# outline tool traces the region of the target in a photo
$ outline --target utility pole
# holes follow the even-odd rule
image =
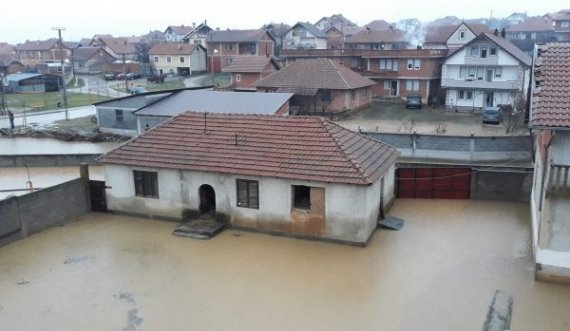
[[[5,96],[4,81],[4,77],[1,73],[0,76],[0,115],[5,115],[6,113],[6,105]]]
[[[124,52],[122,55],[123,67],[123,71],[125,83],[125,93],[129,93],[128,83],[127,74],[126,59],[126,55]]]
[[[52,27],[52,30],[57,30],[58,32],[60,55],[61,73],[63,89],[63,103],[65,111],[65,120],[69,120],[68,106],[67,99],[67,95],[65,79],[64,55],[63,50],[62,34],[61,33],[62,29],[64,32],[65,28],[63,27]]]

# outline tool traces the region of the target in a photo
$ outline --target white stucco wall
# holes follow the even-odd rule
[[[106,191],[109,210],[179,219],[183,209],[198,210],[200,201],[199,189],[202,184],[211,185],[216,193],[216,212],[229,215],[232,224],[259,229],[279,232],[291,225],[292,196],[292,185],[304,185],[312,187],[321,187],[325,189],[325,230],[322,238],[365,244],[375,229],[379,210],[380,192],[380,179],[374,185],[368,186],[320,183],[263,177],[239,176],[215,173],[133,168],[123,166],[105,165],[106,185],[112,187]],[[133,170],[152,171],[158,172],[159,199],[135,197]],[[236,178],[255,180],[259,182],[259,209],[237,207]],[[388,202],[393,195],[394,175],[392,166],[385,181],[385,201]]]
[[[474,39],[476,37],[474,33],[469,30],[463,23],[448,39],[446,43],[449,46],[454,46],[463,45]],[[464,30],[464,38],[460,38],[460,32]]]

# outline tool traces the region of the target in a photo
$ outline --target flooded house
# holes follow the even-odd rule
[[[218,220],[227,222],[233,227],[289,236],[365,245],[375,231],[379,214],[388,210],[394,198],[394,182],[395,162],[399,153],[391,146],[343,128],[324,118],[245,114],[220,114],[197,112],[185,112],[99,158],[98,162],[104,166],[107,186],[107,204],[110,211],[154,218],[180,220],[182,213],[198,214],[213,213]]]

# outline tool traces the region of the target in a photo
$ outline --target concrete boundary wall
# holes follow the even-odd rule
[[[492,137],[480,136],[455,136],[412,134],[390,133],[368,132],[361,132],[365,135],[373,139],[381,141],[396,147],[401,153],[400,158],[410,159],[440,161],[481,162],[515,160],[522,162],[532,162],[533,156],[533,150],[532,141],[530,136],[496,136]]]
[[[0,247],[43,230],[51,227],[64,224],[90,210],[88,179],[79,178],[58,185],[21,196],[15,197],[0,201]]]
[[[30,155],[0,155],[0,167],[13,167],[34,166],[47,166],[51,167],[66,166],[77,166],[83,163],[93,165],[97,162],[94,160],[102,154],[62,154],[58,155],[40,154],[32,154]]]

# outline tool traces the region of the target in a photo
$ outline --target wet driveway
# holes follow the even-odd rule
[[[366,249],[228,230],[208,242],[172,236],[173,223],[100,214],[88,214],[75,223],[46,231],[0,249],[0,325],[7,330],[391,330],[480,330],[490,301],[495,289],[501,289],[513,295],[515,301],[512,329],[519,331],[551,330],[570,330],[570,287],[534,282],[530,246],[529,206],[525,204],[469,201],[397,200],[391,213],[406,220],[406,226],[399,232],[380,230]]]

